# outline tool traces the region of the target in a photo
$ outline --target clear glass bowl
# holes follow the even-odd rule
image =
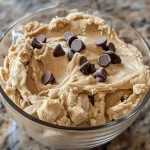
[[[11,117],[15,120],[19,127],[23,129],[30,136],[41,143],[50,147],[58,149],[86,149],[98,146],[103,144],[113,139],[120,134],[126,129],[130,126],[137,117],[143,107],[147,102],[150,96],[150,90],[146,95],[141,103],[135,108],[131,112],[120,119],[103,125],[91,127],[66,127],[54,125],[35,118],[31,116],[22,110],[16,105],[12,101],[5,93],[3,89],[4,89],[5,85],[1,83],[0,90],[0,97],[6,108]],[[9,29],[0,42],[0,66],[3,66],[4,59],[8,52],[9,47],[12,43],[12,34],[14,31],[18,31],[19,27],[31,21],[35,20],[40,22],[49,23],[52,18],[56,16],[62,17],[72,12],[78,12],[78,11],[98,16],[104,18],[110,26],[111,26],[116,30],[120,37],[136,46],[141,52],[144,58],[144,61],[146,65],[150,66],[150,53],[147,45],[141,36],[134,30],[124,22],[114,17],[102,12],[96,10],[92,10],[88,8],[80,7],[76,8],[63,6],[59,7],[48,8],[31,14],[25,17],[14,23],[14,25]]]

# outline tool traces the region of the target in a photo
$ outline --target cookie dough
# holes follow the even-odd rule
[[[29,114],[41,120],[51,123],[63,126],[92,126],[101,125],[120,118],[128,113],[141,102],[143,98],[150,86],[150,71],[148,67],[144,65],[142,56],[137,48],[120,40],[114,30],[102,19],[98,17],[81,13],[72,13],[65,17],[54,17],[49,24],[45,24],[37,22],[31,22],[24,26],[25,33],[23,37],[19,38],[15,44],[10,47],[8,55],[5,59],[4,66],[0,68],[0,75],[2,80],[6,83],[6,87],[5,91],[15,104]],[[119,61],[113,63],[108,54],[103,47],[105,43],[109,43],[107,48],[112,48],[113,52],[115,47],[115,55],[119,56]],[[70,36],[77,36],[66,41]],[[104,39],[97,40],[102,37]],[[105,56],[101,57],[105,52]],[[99,70],[101,72],[94,73]],[[89,65],[91,69],[89,72]]]

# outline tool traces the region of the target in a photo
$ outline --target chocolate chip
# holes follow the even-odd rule
[[[38,41],[42,43],[46,43],[46,39],[45,35],[41,34],[42,35],[38,35],[36,38]]]
[[[42,77],[42,83],[45,85],[51,83],[55,83],[55,79],[52,73],[50,72],[46,72]]]
[[[65,32],[63,36],[65,40],[68,40],[69,37],[75,36],[74,33],[69,31],[70,32]]]
[[[96,71],[95,64],[91,64],[90,69],[90,73],[94,73]]]
[[[117,64],[121,63],[121,59],[120,56],[119,56],[112,51],[107,51],[103,54],[106,54],[110,56],[111,58],[111,63],[116,64]]]
[[[113,51],[114,53],[116,50],[115,45],[111,42],[108,44],[109,49]]]
[[[101,77],[100,69],[98,70],[93,74],[94,78],[99,77]]]
[[[111,60],[111,63],[114,64],[120,64],[121,63],[121,59],[119,55],[115,54]]]
[[[56,57],[62,56],[65,55],[65,52],[60,44],[57,44],[54,49],[53,52],[53,56]]]
[[[110,50],[108,46],[106,45],[105,45],[101,48],[104,48],[102,49],[106,51]]]
[[[80,65],[80,71],[85,75],[91,74],[90,73],[90,71],[89,71],[91,64],[88,62],[84,63],[81,67]]]
[[[102,54],[104,55],[99,56],[98,61],[99,65],[103,67],[104,67],[108,66],[111,62],[111,59],[109,55],[105,54]]]
[[[38,48],[36,49],[41,49],[42,47],[41,43],[35,38],[33,38],[31,42],[31,47],[32,45],[33,49]]]
[[[105,68],[102,67],[94,73],[94,77],[96,78],[97,77],[101,77],[105,79],[106,79],[106,78],[108,74]]]
[[[115,56],[115,53],[113,51],[109,50],[110,51],[105,51],[104,55],[105,54],[106,54],[110,56],[111,57],[111,61]]]
[[[99,69],[100,73],[100,76],[105,79],[107,78],[108,74],[105,68],[101,68]]]
[[[78,52],[85,48],[85,46],[83,42],[81,42],[83,41],[79,39],[75,39],[71,44],[71,49],[76,52]]]
[[[92,95],[93,96],[89,96],[89,100],[92,105],[94,106],[94,96]]]
[[[108,74],[105,68],[101,67],[103,68],[101,68],[94,73],[93,75],[95,79],[99,82],[104,82],[106,79],[108,75]]]
[[[80,59],[80,66],[87,62],[87,58],[84,56],[83,55]]]
[[[73,57],[73,55],[76,53],[72,50],[69,50],[68,53],[68,57],[69,61],[71,61]]]
[[[78,39],[78,37],[74,36],[69,36],[68,40],[67,41],[68,46],[71,47],[71,43],[76,39]]]
[[[106,37],[102,37],[98,39],[95,41],[96,46],[97,45],[98,46],[105,47],[107,42],[107,38]]]

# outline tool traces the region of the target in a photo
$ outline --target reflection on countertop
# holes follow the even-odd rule
[[[92,0],[82,1],[62,0],[64,1],[56,0],[57,1],[49,0],[10,0],[0,0],[0,29],[1,36],[5,32],[10,24],[14,21],[25,15],[42,8],[54,5],[62,4],[67,5],[74,5],[72,4],[79,5],[79,3],[85,6],[90,7],[107,12],[125,21],[138,31],[142,35],[150,46],[150,12],[149,14],[150,6],[150,0],[125,0],[127,1],[119,0]],[[94,149],[97,150],[150,150],[150,109],[150,100],[136,121],[124,132],[118,137],[105,145]],[[26,135],[9,117],[2,103],[0,103],[0,150],[21,150],[26,148],[32,150],[52,150],[48,147],[42,146],[31,138]]]

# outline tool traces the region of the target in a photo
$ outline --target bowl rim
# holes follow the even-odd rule
[[[27,113],[17,106],[6,94],[3,89],[1,85],[0,86],[0,93],[2,96],[5,102],[16,111],[24,117],[34,122],[44,126],[53,128],[58,129],[68,130],[75,131],[90,131],[100,129],[104,129],[110,127],[112,127],[121,123],[125,121],[130,118],[142,109],[145,104],[146,104],[149,99],[150,95],[150,88],[148,91],[142,101],[126,115],[125,115],[121,118],[117,120],[115,120],[111,122],[109,122],[103,125],[94,126],[84,127],[77,127],[63,126],[57,125],[43,121],[32,116]],[[0,44],[1,43],[6,34],[16,25],[21,21],[37,13],[38,13],[49,10],[49,9],[62,8],[68,7],[68,6],[53,6],[45,8],[37,10],[39,11],[32,12],[28,14],[14,22],[9,26],[7,30],[2,36],[0,40]],[[114,18],[125,24],[133,30],[138,36],[142,42],[149,53],[150,56],[150,49],[147,43],[141,35],[139,35],[139,33],[125,22],[118,18],[112,15],[108,14],[105,12],[102,13]],[[77,9],[73,6],[70,6],[69,5],[69,9]],[[101,12],[102,11],[96,10],[97,11]],[[90,10],[92,10],[91,8]]]

